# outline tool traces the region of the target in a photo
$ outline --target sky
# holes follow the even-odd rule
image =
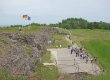
[[[61,22],[63,18],[64,19],[73,17],[74,18],[83,18],[91,22],[96,21],[102,21],[109,22],[110,24],[110,0],[0,0],[0,25],[7,25],[24,24],[28,24],[33,22],[38,23],[45,23],[47,24]],[[22,15],[26,15],[25,14],[29,15],[31,18],[31,20],[30,21],[26,21],[22,19]]]

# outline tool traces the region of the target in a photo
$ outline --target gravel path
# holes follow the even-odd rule
[[[71,55],[71,49],[65,48],[58,48],[56,49],[47,49],[52,52],[51,53],[51,54],[54,65],[55,63],[56,65],[57,66],[60,73],[73,73],[84,72],[88,72],[86,73],[97,75],[95,74],[100,74],[101,72],[100,68],[94,63],[91,63],[89,60],[88,63],[85,63],[87,62],[79,57],[76,57],[76,55],[74,51]],[[78,47],[75,43],[73,46],[74,47]],[[70,43],[71,41],[66,38],[66,41],[67,39]]]

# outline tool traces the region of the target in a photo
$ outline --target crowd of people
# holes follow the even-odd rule
[[[88,53],[86,52],[81,48],[72,48],[71,50],[71,54],[73,54],[73,51],[75,53],[76,57],[80,57],[81,59],[86,60],[86,64],[87,63],[89,58],[88,57]]]
[[[68,33],[67,38],[72,42],[70,43],[72,44],[67,46],[69,47],[67,48],[71,50],[71,54],[73,54],[74,51],[76,57],[80,57],[82,59],[86,61],[87,64],[89,60],[91,63],[96,63],[97,59],[96,57],[90,58],[89,57],[88,53],[83,49],[85,48],[80,47],[82,48],[77,47],[73,47],[71,49],[71,45],[74,46],[72,45],[74,45],[74,43],[71,39],[71,35],[69,34]]]
[[[86,61],[86,64],[89,60],[91,63],[96,63],[97,59],[96,57],[91,58],[90,59],[88,54],[82,47],[80,48],[74,47],[76,48],[71,48],[71,53],[72,55],[74,51],[76,57],[80,57],[82,59]]]

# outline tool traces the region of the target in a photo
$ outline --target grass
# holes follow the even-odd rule
[[[39,32],[43,29],[41,28],[44,28],[44,26],[27,26],[29,27],[24,27],[23,30],[23,32],[27,34],[28,33]]]
[[[110,41],[105,41],[94,40],[90,41],[86,42],[88,41],[85,42],[84,40],[82,43],[88,51],[90,53],[91,53],[92,56],[96,56],[98,59],[99,65],[103,67],[105,71],[105,73],[103,75],[95,77],[95,79],[93,80],[109,80],[110,78],[110,74],[109,76],[110,72]]]
[[[43,61],[46,63],[50,63],[51,61],[51,56],[50,51],[47,51],[43,56]]]
[[[110,78],[110,31],[108,30],[97,30],[81,29],[76,29],[74,30],[70,30],[72,34],[72,40],[78,44],[79,46],[83,46],[92,56],[94,56],[98,57],[99,66],[103,67],[105,70],[106,71],[102,74],[97,76],[90,76],[89,75],[88,80],[109,80]],[[41,80],[56,80],[58,76],[58,71],[56,67],[54,66],[46,66],[42,65],[38,60],[36,63],[37,68],[37,72],[35,72],[33,76],[38,77],[43,79]],[[53,44],[48,47],[51,48],[61,47],[60,46],[61,44],[62,46],[61,45],[62,49],[63,48],[68,46],[69,42],[65,40],[65,35],[61,34],[59,35],[52,35],[50,36],[54,42]],[[0,70],[0,79],[5,80],[28,80],[28,78],[24,77],[20,76],[22,77],[17,77],[13,76],[8,72],[4,70]],[[35,32],[42,31],[40,30],[44,27],[38,26],[33,26],[29,27],[25,27],[23,28],[23,32],[26,34]],[[0,32],[18,32],[18,27],[10,27],[8,28],[0,28]],[[5,47],[4,43],[0,43],[0,58],[1,56],[1,55],[5,53],[5,48],[3,47]],[[43,57],[45,62],[50,62],[50,52],[47,52]],[[26,48],[27,53],[31,56],[32,51],[30,47],[31,46],[26,45],[25,50]],[[0,37],[0,40],[2,41],[6,38]],[[65,34],[65,31],[68,32],[67,30],[64,30],[64,32]]]
[[[59,74],[56,66],[52,65],[53,66],[45,66],[37,60],[36,63],[37,68],[37,72],[35,72],[33,76],[36,77],[40,78],[42,80],[57,80]],[[48,62],[47,63],[51,62],[50,57],[51,57],[50,52],[51,51],[47,51],[43,56],[43,58],[44,62]]]
[[[88,80],[109,80],[110,78],[110,31],[106,30],[92,30],[84,29],[86,30],[82,29],[78,29],[74,30],[71,30],[73,36],[72,37],[73,41],[75,42],[80,46],[84,47],[87,51],[87,52],[91,53],[89,54],[98,58],[98,65],[102,68],[104,68],[105,72],[97,76],[90,76],[89,75]]]
[[[74,41],[78,44],[80,45],[80,42],[83,41],[97,40],[110,40],[110,31],[108,30],[102,30],[94,29],[96,30],[82,29],[75,29],[73,30],[74,29],[70,30],[72,33],[72,37],[73,41]]]
[[[42,78],[40,79],[44,80],[56,80],[58,76],[58,71],[56,67],[54,66],[44,66],[39,62],[38,61],[36,65],[37,67],[37,72],[36,70],[35,74],[33,77],[32,75],[33,79],[35,75],[35,80],[36,79]],[[19,76],[19,77],[11,75],[10,73],[5,70],[2,70],[1,68],[0,73],[0,80],[29,80],[31,79],[24,77],[26,76]],[[43,26],[30,26],[32,27],[28,26],[30,27],[24,27],[22,28],[23,32],[22,30],[21,34],[27,34],[36,32],[40,32],[42,30]],[[4,53],[5,55],[6,47],[7,46],[8,48],[7,44],[5,47],[5,45],[4,41],[7,42],[11,43],[5,38],[6,37],[0,36],[0,56],[1,58]],[[17,32],[18,34],[18,27],[8,27],[4,28],[0,28],[0,32]],[[26,51],[26,52],[30,57],[32,54],[32,49],[29,45],[23,44],[22,46]],[[51,62],[50,57],[50,52],[48,52],[44,55],[43,59],[44,57],[45,62]],[[61,39],[65,37],[63,35],[63,37]]]
[[[8,43],[10,43],[9,39],[5,38],[7,37],[1,36],[0,37],[0,58],[4,56],[6,52],[9,45]]]
[[[60,44],[61,46],[61,48],[63,48],[67,47],[70,43],[69,42],[65,40],[65,36],[67,35],[51,35],[51,36],[53,43],[48,47],[51,48],[60,48]]]
[[[37,72],[33,75],[36,76],[40,78],[42,79],[40,80],[57,80],[59,74],[58,73],[57,67],[53,65],[51,66],[45,66],[38,61],[36,63],[37,68]],[[51,51],[47,51],[46,54],[43,55],[43,59],[45,63],[46,61],[47,63],[51,62],[50,57],[51,57],[50,52]]]
[[[11,75],[9,72],[3,69],[0,69],[0,80],[30,80],[28,78],[23,76],[19,76],[19,77]]]
[[[37,71],[38,72],[34,73],[34,76],[41,78],[41,80],[57,80],[58,75],[58,71],[56,67],[54,66],[45,66],[38,61],[36,63],[37,67]]]
[[[2,27],[1,29],[0,27],[0,32],[18,32],[18,27]]]
[[[22,27],[22,33],[24,33],[28,34],[29,33],[41,31],[41,29],[45,26],[29,26],[27,27]],[[0,32],[19,32],[18,29],[20,27],[1,27],[0,30]]]

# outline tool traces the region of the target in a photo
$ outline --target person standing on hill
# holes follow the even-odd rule
[[[20,33],[22,30],[20,26],[18,30]]]
[[[71,40],[71,36],[69,34],[69,40]]]
[[[82,46],[80,49],[81,54],[83,51]]]

